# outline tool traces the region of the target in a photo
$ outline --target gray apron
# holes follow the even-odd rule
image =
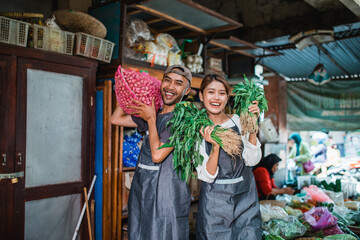
[[[128,235],[130,240],[169,240],[173,239],[184,240],[188,240],[189,234],[189,226],[188,217],[190,205],[190,190],[187,184],[179,178],[173,168],[173,158],[172,153],[161,163],[157,164],[152,161],[148,135],[144,138],[130,191],[128,205],[129,210],[128,227]],[[157,129],[160,135],[165,129],[166,123],[173,117],[173,113],[166,113],[157,115]]]
[[[236,240],[240,239],[247,240],[260,240],[262,236],[260,210],[255,181],[251,168],[246,166],[243,159],[238,156],[235,161],[220,148],[219,161],[219,174],[213,183],[202,182],[198,210],[196,225],[196,235],[198,240],[203,239],[215,240],[219,239],[224,240]],[[206,151],[209,156],[212,148],[210,143],[206,142]],[[231,128],[239,133],[239,130],[236,125]]]

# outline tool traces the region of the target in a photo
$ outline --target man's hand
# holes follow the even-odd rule
[[[152,106],[149,106],[141,102],[134,99],[133,98],[133,102],[139,105],[139,106],[132,105],[127,107],[135,110],[132,114],[134,115],[138,115],[144,120],[148,122],[148,121],[152,119],[156,119],[156,111],[154,97],[152,100]]]

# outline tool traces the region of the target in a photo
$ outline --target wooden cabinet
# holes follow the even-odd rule
[[[94,118],[95,108],[94,103],[97,62],[92,60],[4,44],[0,44],[0,154],[1,158],[0,169],[1,178],[0,183],[0,237],[6,239],[70,239],[74,232],[84,200],[83,193],[83,187],[88,187],[93,176],[94,160]],[[87,234],[82,237],[87,239]]]

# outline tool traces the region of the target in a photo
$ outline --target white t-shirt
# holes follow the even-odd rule
[[[247,136],[242,135],[242,139],[244,146],[242,156],[245,162],[245,166],[255,166],[261,159],[261,145],[258,138],[255,146],[248,141],[249,137],[248,133]],[[218,174],[219,168],[218,166],[214,175],[212,175],[207,171],[206,167],[209,157],[209,156],[206,152],[206,146],[204,138],[200,146],[200,153],[204,158],[203,163],[196,168],[199,179],[205,182],[212,183],[216,178]],[[235,123],[241,133],[240,119],[238,115],[234,114],[232,118],[220,125],[221,127],[228,128],[235,126],[234,123]]]

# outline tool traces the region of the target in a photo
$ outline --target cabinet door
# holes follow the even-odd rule
[[[16,122],[16,147],[15,154],[16,158],[15,171],[24,171],[25,177],[16,185],[15,204],[15,224],[22,228],[14,238],[19,239],[71,239],[76,227],[84,199],[83,194],[83,187],[90,185],[90,178],[93,174],[94,144],[94,108],[93,104],[94,88],[94,74],[90,69],[46,62],[19,58],[18,62]]]
[[[0,54],[0,174],[14,173],[15,144],[15,127],[16,97],[16,57],[6,56]],[[9,239],[13,239],[13,216],[14,186],[9,179],[4,179],[0,181],[0,238]]]

